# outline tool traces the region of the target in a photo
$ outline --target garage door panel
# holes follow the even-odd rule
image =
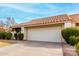
[[[47,28],[37,28],[33,29],[35,28],[31,29],[28,29],[28,40],[41,41],[54,42],[61,42],[61,27],[49,27]]]

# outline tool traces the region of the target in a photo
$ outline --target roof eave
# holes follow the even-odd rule
[[[63,24],[65,23],[63,22],[57,22],[59,23],[54,23],[42,24],[36,24],[24,25],[18,26],[14,26],[11,28],[16,28],[25,27],[29,27],[40,26],[51,25]]]

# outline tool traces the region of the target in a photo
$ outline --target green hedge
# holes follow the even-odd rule
[[[18,38],[18,34],[16,33],[15,32],[14,36],[17,41]]]
[[[71,28],[66,28],[62,30],[62,35],[65,40],[68,44],[75,45],[73,44],[77,43],[75,39],[78,39],[75,37],[79,36],[79,27],[69,27]],[[75,41],[75,42],[74,43],[74,41]]]
[[[0,32],[0,39],[2,39],[3,35],[2,36],[2,32]]]
[[[24,34],[23,33],[19,33],[18,35],[18,39],[21,40],[23,40],[24,36]]]
[[[7,32],[0,32],[0,39],[5,39],[5,33]]]
[[[5,38],[8,39],[8,40],[12,38],[12,33],[8,32],[5,33]]]
[[[77,55],[79,55],[79,44],[78,42],[75,46]]]
[[[16,40],[23,40],[24,36],[24,34],[22,33],[15,33],[14,36]]]
[[[0,32],[0,39],[11,39],[12,37],[12,33],[8,32]]]
[[[75,37],[76,36],[71,36],[70,35],[69,40],[70,45],[74,45],[73,46],[78,43],[79,43],[79,36]]]

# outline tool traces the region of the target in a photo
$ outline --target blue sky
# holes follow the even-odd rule
[[[79,4],[72,3],[68,4],[70,3],[17,3],[15,4],[0,4],[0,18],[3,19],[7,17],[13,17],[17,23],[20,23],[29,21],[33,19],[45,17],[57,15],[64,14],[72,14],[79,13]]]

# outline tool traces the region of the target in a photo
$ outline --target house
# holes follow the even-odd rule
[[[59,42],[57,43],[64,42],[63,37],[62,39],[61,30],[64,28],[69,27],[73,26],[71,27],[78,26],[79,26],[79,14],[75,14],[71,15],[63,14],[65,15],[60,15],[47,17],[45,18],[35,19],[31,21],[19,24],[18,24],[14,26],[12,26],[12,29],[21,30],[22,33],[24,33],[24,40],[37,41],[53,42]]]
[[[4,27],[2,26],[0,26],[0,32],[5,31]]]

